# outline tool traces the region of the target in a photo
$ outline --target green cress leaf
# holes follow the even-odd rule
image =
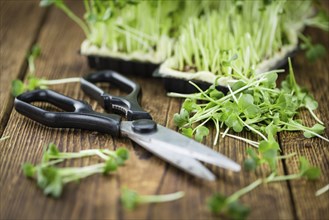
[[[216,89],[212,89],[210,93],[209,91],[209,95],[212,99],[217,100],[223,97],[224,97],[224,96],[223,92],[219,91]]]
[[[182,134],[188,137],[192,138],[193,136],[193,129],[191,128],[182,128]]]
[[[241,81],[238,81],[234,83],[231,88],[232,88],[232,91],[235,91],[247,85],[245,82]]]
[[[31,52],[29,56],[33,58],[34,59],[40,56],[41,52],[41,47],[37,44],[36,44],[32,46]]]
[[[40,6],[42,7],[46,7],[50,6],[54,4],[54,5],[58,5],[63,4],[63,1],[61,0],[40,0]]]
[[[225,121],[225,123],[228,127],[232,128],[235,132],[241,132],[243,129],[243,124],[240,120],[240,118],[236,115],[238,114],[231,113]]]
[[[249,208],[246,207],[236,200],[233,201],[228,203],[228,197],[225,196],[218,193],[216,193],[209,198],[207,202],[207,206],[210,211],[214,214],[221,214],[225,215],[231,219],[238,220],[245,219],[248,215],[250,211]]]
[[[312,167],[309,163],[309,162],[306,158],[302,156],[299,160],[300,160],[300,166],[299,168],[301,176],[302,176],[310,180],[314,180],[319,178],[321,174],[321,170],[317,167]]]
[[[316,124],[312,127],[307,129],[318,134],[322,134],[324,131],[325,127],[322,125],[318,123]],[[315,137],[315,135],[307,131],[306,131],[303,133],[306,138],[310,138]]]
[[[270,73],[265,76],[266,80],[267,81],[262,82],[261,84],[268,88],[276,88],[276,81],[278,77],[278,74],[274,72],[272,73]]]
[[[104,170],[104,174],[108,174],[110,172],[117,170],[118,164],[113,158],[109,158],[105,163]]]
[[[16,97],[17,96],[21,94],[25,91],[25,87],[22,81],[20,80],[13,80],[12,83],[11,91],[12,95]]]
[[[309,170],[310,165],[308,160],[303,156],[302,155],[299,159],[300,164],[299,169],[300,173],[304,173],[308,168]]]
[[[209,134],[209,129],[207,127],[203,126],[199,126],[196,130],[195,137],[196,140],[200,142],[204,139],[203,138]]]
[[[189,113],[186,109],[182,108],[179,115],[177,112],[174,116],[174,122],[176,126],[181,127],[188,123],[189,121]]]
[[[47,7],[53,4],[54,4],[55,0],[40,0],[40,4],[38,4],[42,7]]]
[[[187,99],[183,102],[182,107],[183,108],[188,112],[190,113],[191,112],[194,110],[198,110],[201,108],[196,104],[196,100],[188,99]]]
[[[248,157],[244,162],[244,169],[247,171],[253,171],[257,168],[258,164],[257,166],[257,161],[254,159],[250,157]]]
[[[262,153],[262,157],[267,163],[271,169],[272,171],[276,170],[277,162],[277,150],[273,149],[270,149]]]
[[[98,21],[97,15],[93,13],[86,13],[84,16],[85,20],[89,22],[87,23],[94,24]]]
[[[41,79],[40,79],[33,75],[29,75],[31,76],[28,76],[28,80],[27,89],[31,91],[36,89],[39,88]]]
[[[207,206],[210,211],[215,214],[219,214],[226,206],[227,197],[218,193],[216,193],[209,198],[207,202]]]
[[[22,168],[23,172],[26,177],[33,177],[35,175],[36,171],[36,169],[34,165],[30,163],[24,163],[22,166]]]
[[[125,160],[129,159],[129,151],[125,148],[118,148],[116,151],[116,155],[122,159]]]
[[[47,154],[50,156],[57,156],[59,155],[59,151],[56,145],[52,143],[50,143],[47,148]]]
[[[289,99],[290,95],[283,92],[281,92],[279,96],[277,98],[273,106],[271,107],[276,107],[280,109],[280,110],[284,110],[286,108],[287,104],[288,101],[289,103]]]
[[[309,180],[314,180],[318,179],[321,175],[321,170],[317,167],[310,167],[309,169],[304,172],[302,176],[308,179]]]
[[[326,54],[326,50],[324,46],[320,44],[314,44],[316,45],[311,45],[308,47],[307,48],[306,55],[307,59],[311,61],[312,62],[317,61],[315,60],[323,58]]]
[[[62,192],[63,186],[62,178],[61,177],[58,172],[56,168],[50,167],[47,169],[49,173],[48,176],[48,184],[43,188],[44,192],[44,194],[53,196],[54,197],[59,197]]]
[[[304,102],[306,108],[308,108],[312,110],[315,110],[318,106],[318,104],[316,100],[310,95],[306,95],[304,98],[303,102]]]
[[[249,94],[242,94],[238,100],[238,104],[239,108],[243,110],[249,107],[249,105],[252,105],[254,101],[253,97]]]
[[[125,188],[124,187],[121,191],[121,195],[120,199],[122,204],[126,209],[131,210],[135,208],[137,206],[138,202],[138,193],[132,190]]]
[[[106,21],[110,19],[112,15],[112,9],[109,7],[108,7],[105,12],[102,19],[104,21]]]
[[[238,101],[238,105],[240,109],[240,111],[244,113],[245,114],[247,118],[253,118],[260,114],[260,110],[259,107],[254,104],[254,100],[252,96],[253,95],[247,94],[242,94],[239,99]]]
[[[238,201],[234,201],[234,202],[228,204],[228,207],[227,214],[231,219],[236,220],[241,220],[246,219],[250,212],[250,209],[242,204]]]

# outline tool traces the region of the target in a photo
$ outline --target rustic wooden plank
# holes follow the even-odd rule
[[[320,168],[322,172],[321,178],[317,181],[312,182],[308,181],[291,181],[289,184],[292,194],[298,219],[326,219],[329,215],[329,208],[328,192],[321,196],[316,197],[315,194],[316,191],[329,183],[329,143],[318,138],[306,139],[301,132],[287,132],[280,135],[281,144],[284,146],[283,151],[286,154],[293,152],[297,152],[299,156],[304,156],[309,160],[311,164]],[[329,58],[328,53],[325,58],[314,63],[307,62],[303,54],[299,54],[293,61],[297,82],[307,88],[313,94],[319,105],[318,109],[314,113],[323,121],[326,128],[324,136],[328,139],[329,133],[329,119],[328,104],[329,100],[328,96],[329,74]],[[309,29],[306,33],[311,35],[314,42],[319,42],[323,44],[328,51],[329,45],[329,35],[319,30]],[[298,172],[299,163],[297,157],[286,162],[287,173],[290,174]],[[299,115],[307,126],[312,126],[316,122],[306,110]]]
[[[34,219],[49,218],[60,219],[79,219],[83,218],[98,219],[132,218],[137,217],[144,218],[147,214],[148,207],[141,208],[137,213],[126,213],[118,204],[120,186],[127,186],[145,194],[155,193],[167,164],[153,156],[137,145],[132,145],[128,139],[112,139],[111,136],[83,131],[68,129],[53,129],[47,128],[19,115],[16,111],[13,111],[3,135],[10,135],[11,139],[1,142],[0,152],[3,158],[0,163],[1,170],[7,170],[1,173],[1,192],[2,198],[6,198],[2,203],[0,211],[2,218],[9,219],[25,218]],[[24,177],[20,167],[22,163],[28,161],[34,163],[40,162],[43,146],[51,142],[57,144],[61,150],[70,152],[93,148],[105,148],[114,149],[121,146],[125,146],[131,151],[131,158],[124,168],[117,173],[107,177],[99,175],[88,178],[79,184],[70,184],[65,188],[63,196],[57,200],[45,197],[33,182]],[[49,79],[54,79],[66,77],[82,76],[89,72],[85,58],[80,56],[77,52],[83,37],[82,31],[59,11],[52,8],[38,39],[43,53],[36,63],[37,70],[36,75]],[[153,79],[145,79],[132,78],[142,85],[144,94],[142,104],[146,110],[150,111],[155,120],[165,125],[166,108],[163,108],[169,100],[165,95],[164,89],[158,90],[160,81]],[[93,108],[102,111],[96,103],[83,95],[77,84],[73,85],[62,85],[51,88],[62,93],[75,98],[84,99],[92,104]],[[83,10],[81,2],[73,2],[68,3],[81,15]],[[91,160],[79,160],[68,163],[74,165],[89,164]]]
[[[126,139],[113,139],[108,135],[69,129],[50,129],[33,122],[21,116],[14,111],[10,116],[4,135],[10,134],[11,138],[0,143],[1,166],[0,183],[2,201],[0,208],[1,218],[6,219],[24,218],[29,219],[117,219],[216,219],[205,209],[205,200],[216,191],[228,195],[247,185],[259,177],[267,174],[267,170],[260,170],[256,174],[243,172],[239,174],[232,173],[212,166],[208,166],[218,177],[217,182],[211,183],[196,179],[173,167],[160,160],[137,145]],[[249,205],[252,210],[250,218],[255,219],[271,218],[276,219],[291,219],[295,218],[308,219],[323,218],[327,213],[328,202],[324,201],[325,196],[317,198],[313,196],[316,189],[328,183],[328,144],[316,140],[309,142],[301,141],[300,134],[283,134],[280,140],[285,153],[296,151],[309,157],[313,164],[320,165],[324,174],[321,180],[312,184],[298,181],[289,183],[284,182],[262,186],[242,198],[242,202]],[[70,184],[66,187],[62,197],[56,200],[44,196],[33,181],[27,180],[22,174],[20,168],[21,163],[28,161],[36,163],[41,159],[43,145],[53,142],[65,151],[78,151],[82,149],[97,148],[106,148],[114,149],[121,146],[127,147],[131,153],[131,158],[126,165],[115,174],[105,177],[98,175],[86,179],[77,184]],[[49,17],[46,21],[38,39],[43,52],[42,56],[37,62],[37,75],[47,78],[56,78],[81,76],[89,72],[85,59],[76,53],[83,38],[82,32],[58,10],[51,10]],[[142,105],[149,111],[157,122],[170,128],[175,129],[173,122],[173,114],[179,111],[181,100],[168,98],[156,79],[146,79],[131,77],[142,85],[143,93]],[[186,195],[183,199],[170,203],[155,205],[145,205],[132,212],[126,212],[119,203],[119,189],[124,186],[134,189],[142,194],[169,193],[177,191],[185,191]],[[314,94],[321,103],[327,103],[329,99],[325,95],[328,82],[328,60],[315,64],[321,66],[316,70],[323,70],[325,74],[307,78],[302,83],[303,78],[296,79],[313,91],[320,89]],[[213,148],[241,163],[245,157],[246,144],[241,142],[226,138]],[[83,95],[77,84],[57,86],[52,88],[71,97],[84,99],[92,104],[93,108],[101,111],[100,107]],[[303,76],[309,72],[315,67],[311,65],[307,67],[301,65],[306,60],[296,57],[297,63],[296,71]],[[288,160],[286,166],[288,173],[296,172],[298,165],[295,160]],[[322,105],[319,110],[322,119],[328,124],[328,109]],[[84,165],[92,163],[95,159],[69,161],[70,165]],[[81,14],[82,8],[79,2],[68,2]],[[212,146],[213,136],[204,141],[208,146]],[[279,163],[279,173],[284,173],[283,164]],[[300,141],[302,146],[296,145],[295,140]],[[249,133],[241,134],[250,137]],[[301,116],[307,118],[306,113]],[[319,157],[321,161],[314,161]],[[325,154],[320,157],[316,154]],[[311,148],[307,147],[312,144]]]
[[[16,0],[14,1],[0,1],[0,21],[1,19],[0,28],[1,28],[0,35],[1,46],[0,55],[1,64],[0,96],[1,109],[0,116],[0,135],[2,134],[13,106],[13,99],[10,92],[11,81],[17,78],[22,78],[26,68],[26,54],[29,49],[35,40],[42,22],[43,17],[44,18],[46,10],[41,10],[38,6],[38,0],[32,0],[27,1],[21,0]]]
[[[6,136],[10,134],[11,138],[1,143],[1,154],[3,158],[1,161],[1,170],[7,170],[1,173],[1,192],[2,198],[8,198],[1,203],[1,218],[8,219],[25,218],[34,219],[53,218],[57,219],[76,218],[89,218],[106,216],[108,218],[115,218],[116,212],[107,213],[107,209],[103,208],[103,200],[110,204],[116,204],[116,197],[112,197],[117,187],[116,175],[111,176],[104,179],[102,176],[95,176],[90,178],[78,185],[72,184],[66,187],[62,199],[56,200],[45,197],[40,190],[36,187],[35,183],[25,178],[22,174],[20,166],[24,162],[29,161],[35,163],[39,162],[41,158],[43,146],[50,142],[54,142],[59,146],[61,150],[70,151],[100,147],[105,147],[114,148],[112,138],[108,135],[98,135],[94,133],[79,131],[75,131],[67,129],[56,130],[43,127],[19,115],[14,111],[11,115],[8,125],[4,133]],[[53,9],[49,18],[45,23],[38,41],[42,49],[42,57],[36,62],[37,70],[37,75],[47,78],[57,78],[82,75],[86,73],[87,69],[84,58],[79,56],[77,52],[79,45],[83,38],[81,31],[57,9]],[[77,85],[56,86],[54,89],[77,98],[83,96]],[[74,165],[87,164],[88,161],[75,161]],[[32,6],[39,10],[38,4]],[[104,193],[106,188],[109,189],[109,193]],[[104,188],[99,188],[97,184],[101,184]],[[89,206],[92,202],[95,206]]]

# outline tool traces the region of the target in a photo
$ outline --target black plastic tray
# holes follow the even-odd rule
[[[119,73],[133,75],[145,77],[151,77],[154,71],[158,68],[160,64],[156,64],[148,62],[134,61],[133,60],[129,61],[117,58],[109,57],[96,56],[92,55],[86,55],[88,62],[90,68],[98,70],[103,70],[110,69],[119,72]]]
[[[159,73],[158,68],[155,72],[154,70],[153,76],[157,78],[161,78],[163,82],[166,91],[169,92],[185,93],[186,94],[195,93],[199,91],[188,81],[192,81],[194,83],[204,91],[209,88],[212,84],[205,82],[197,80],[187,80],[178,78],[170,77],[164,77]],[[217,90],[221,91],[225,94],[229,91],[227,87],[218,85],[216,88]]]

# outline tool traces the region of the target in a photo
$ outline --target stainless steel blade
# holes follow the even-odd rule
[[[174,131],[173,131],[158,124],[157,127],[157,131],[149,134],[143,134],[135,133],[132,129],[132,122],[128,121],[123,121],[121,125],[121,130],[122,134],[128,136],[135,141],[139,139],[144,142],[149,144],[151,146],[160,146],[168,151],[170,151],[203,161],[208,163],[234,171],[241,171],[241,166],[232,160],[221,154],[213,150],[208,147]]]
[[[146,149],[162,159],[179,168],[192,175],[206,180],[213,181],[217,178],[203,165],[198,161],[192,158],[188,157],[185,156],[169,150],[160,146],[154,145],[149,142],[145,142],[138,138],[134,140],[132,137],[133,141],[134,141]]]

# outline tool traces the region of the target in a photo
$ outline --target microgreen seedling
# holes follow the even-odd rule
[[[224,136],[238,137],[235,135],[228,134],[229,130],[240,132],[247,129],[260,137],[261,141],[255,141],[244,138],[238,138],[257,148],[257,152],[252,153],[252,150],[248,150],[249,157],[246,161],[245,166],[247,170],[252,170],[261,164],[268,164],[271,170],[275,171],[278,157],[279,145],[275,138],[277,132],[286,131],[302,131],[307,139],[315,136],[329,142],[329,140],[321,135],[324,131],[323,123],[314,113],[318,105],[314,99],[306,89],[302,88],[297,84],[292,67],[290,59],[289,60],[289,73],[286,79],[282,83],[281,88],[277,88],[276,83],[278,71],[273,71],[251,75],[249,79],[241,78],[234,83],[229,88],[229,93],[225,95],[215,89],[215,84],[205,91],[202,91],[197,85],[193,84],[200,92],[193,94],[182,94],[170,93],[169,96],[178,97],[185,97],[180,113],[174,115],[174,121],[182,133],[190,137],[197,137],[198,128],[203,128],[207,122],[213,122],[217,133],[215,143],[219,137],[220,129],[225,128]],[[301,108],[306,108],[318,123],[310,127],[306,127],[300,120],[294,119]],[[208,132],[204,128],[203,138]],[[199,136],[197,140],[202,140]]]
[[[11,94],[16,97],[24,92],[29,91],[31,91],[37,89],[44,89],[48,88],[48,86],[52,85],[68,83],[76,82],[80,82],[80,77],[66,78],[64,79],[48,80],[41,78],[36,77],[35,74],[36,69],[35,66],[35,61],[37,57],[41,55],[41,49],[38,45],[34,45],[32,48],[30,53],[29,53],[27,58],[28,62],[29,71],[26,82],[25,84],[23,81],[17,79],[12,81]]]
[[[277,176],[276,172],[271,173],[269,176],[264,179],[259,179],[255,181],[247,186],[237,191],[231,195],[227,197],[217,193],[208,199],[208,208],[212,213],[217,214],[221,214],[229,217],[233,219],[245,219],[249,213],[250,210],[238,201],[240,197],[248,193],[264,183],[268,184],[271,183],[281,181],[294,180],[302,178],[309,180],[314,180],[319,178],[321,173],[319,168],[315,167],[312,167],[309,163],[306,158],[300,156],[300,163],[299,172],[295,174],[281,176]],[[292,153],[289,157],[294,155]],[[257,157],[255,154],[253,157]],[[254,164],[251,165],[254,166]]]
[[[51,143],[45,148],[41,163],[37,165],[34,165],[30,163],[26,163],[22,165],[24,175],[30,178],[35,178],[39,187],[43,190],[44,194],[53,196],[54,197],[58,197],[61,195],[64,185],[70,182],[79,180],[88,176],[99,173],[108,174],[116,170],[120,166],[124,165],[124,163],[129,157],[128,151],[124,148],[120,148],[115,151],[111,151],[107,149],[97,149],[83,150],[79,152],[60,152],[57,147],[57,146]],[[82,167],[57,167],[55,165],[67,159],[81,158],[88,156],[99,156],[104,162]]]
[[[121,202],[125,209],[132,210],[136,208],[139,204],[152,203],[159,203],[172,201],[177,200],[183,197],[184,196],[184,192],[178,192],[169,194],[159,195],[139,195],[137,192],[127,188],[123,188],[121,191]]]

